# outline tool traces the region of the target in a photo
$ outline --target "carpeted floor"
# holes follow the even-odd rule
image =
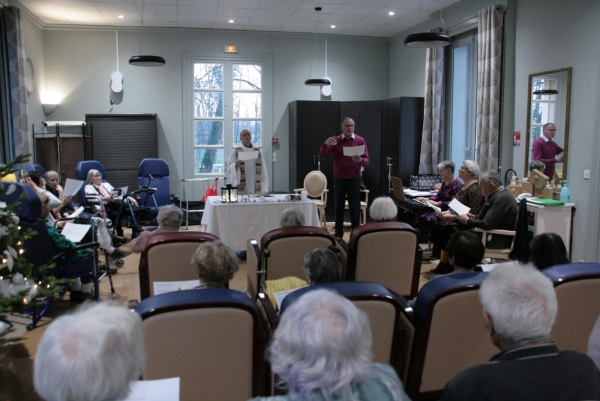
[[[68,294],[62,298],[54,299],[46,317],[41,320],[37,328],[31,331],[26,331],[25,326],[31,322],[30,318],[19,316],[9,316],[13,324],[10,333],[0,337],[0,400],[7,401],[39,401],[43,400],[35,393],[33,386],[33,362],[38,344],[46,328],[53,318],[73,310],[77,305],[70,303]],[[132,254],[125,258],[125,264],[112,278],[114,293],[112,293],[108,276],[102,279],[100,285],[100,300],[109,301],[127,307],[129,300],[140,300],[138,267],[140,254]],[[238,272],[230,283],[230,288],[240,290],[246,290],[247,281],[245,261],[242,261]],[[437,261],[423,261],[419,288],[428,281],[428,271],[436,266]],[[348,227],[343,238],[348,242],[350,232]],[[125,235],[130,238],[130,232],[126,229]],[[190,226],[189,230],[197,230],[196,226]],[[124,245],[122,249],[128,249],[128,245]],[[327,228],[333,233],[332,227]]]

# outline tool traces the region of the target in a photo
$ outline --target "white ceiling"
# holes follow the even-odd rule
[[[143,11],[143,27],[222,29],[277,32],[288,32],[311,33],[316,32],[318,27],[320,33],[377,37],[389,37],[426,20],[434,13],[463,0],[325,0],[318,2],[299,0],[80,0],[18,0],[20,4],[40,19],[45,26],[77,26],[142,27],[142,7]],[[322,7],[317,25],[317,6]],[[394,12],[393,16],[388,15],[390,11]]]

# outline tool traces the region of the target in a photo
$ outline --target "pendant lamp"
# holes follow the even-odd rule
[[[134,56],[129,59],[129,64],[135,66],[152,67],[156,67],[163,66],[167,63],[164,58],[160,56],[146,55],[137,55],[139,56]],[[143,31],[144,25],[143,16],[144,12],[145,0],[142,3],[141,21],[142,29],[142,34],[140,46],[140,53],[141,53],[143,41],[144,32]]]
[[[558,90],[554,89],[544,89],[540,90],[537,90],[532,93],[535,95],[555,95],[559,93]]]
[[[448,46],[451,42],[451,38],[446,33],[445,24],[442,17],[443,1],[442,2],[442,9],[440,9],[440,18],[444,28],[435,28],[430,32],[411,34],[406,37],[404,41],[405,46],[413,48],[430,48]]]
[[[321,78],[311,79],[310,78],[305,81],[305,85],[310,86],[326,86],[331,85],[331,81],[330,80],[325,78]],[[315,7],[315,11],[317,11],[317,32],[315,38],[315,43],[317,38],[319,31],[319,14],[322,9],[321,7]],[[314,48],[315,44],[314,42],[313,44],[313,56],[311,62],[311,67],[309,73],[309,77],[312,70],[312,66],[314,61]]]

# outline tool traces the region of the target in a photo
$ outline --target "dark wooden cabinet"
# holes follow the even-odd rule
[[[366,139],[369,152],[370,163],[363,172],[363,179],[370,192],[369,197],[370,201],[381,195],[390,195],[388,188],[388,156],[392,160],[392,174],[401,178],[408,188],[409,174],[416,174],[418,170],[423,119],[423,98],[413,97],[403,97],[374,101],[354,101],[342,102],[320,101],[294,101],[289,104],[290,143],[289,148],[289,180],[290,190],[302,187],[304,178],[308,172],[319,169],[326,175],[330,192],[327,208],[328,219],[332,219],[334,211],[333,202],[333,156],[319,157],[319,150],[324,141],[330,136],[341,134],[341,122],[346,117],[350,117],[356,122],[355,132]]]

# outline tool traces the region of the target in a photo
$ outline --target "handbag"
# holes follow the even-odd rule
[[[201,200],[201,202],[206,203],[207,198],[211,196],[216,196],[218,195],[217,191],[218,185],[218,178],[215,178],[212,187],[207,188],[207,189],[205,192],[204,196]]]

